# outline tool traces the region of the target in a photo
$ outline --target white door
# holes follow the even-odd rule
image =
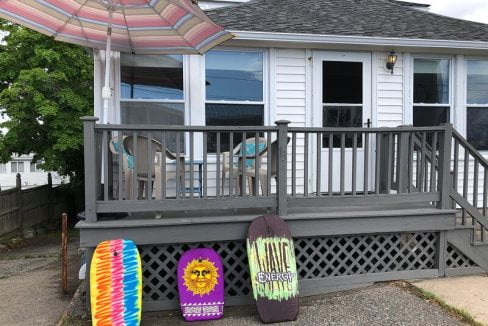
[[[371,122],[371,53],[331,52],[318,51],[313,53],[313,127],[369,127]],[[344,162],[341,161],[341,138],[338,134],[333,137],[332,178],[332,191],[348,193],[352,192],[352,164],[353,160],[352,149],[353,135],[346,133],[344,139],[345,146],[344,155]],[[321,192],[329,192],[329,137],[324,137],[322,142],[321,157],[321,178],[320,186]],[[365,141],[364,137],[358,137],[357,144],[356,184],[355,191],[364,192],[364,156]],[[371,180],[373,159],[370,149],[369,158],[368,179]],[[341,163],[344,167],[343,177],[340,173]],[[316,172],[317,167],[315,165],[311,170]],[[371,148],[371,136],[369,142],[369,148]],[[316,158],[312,162],[317,162]]]

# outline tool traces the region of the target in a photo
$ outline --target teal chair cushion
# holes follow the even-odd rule
[[[256,147],[255,143],[246,143],[244,147],[245,149],[245,155],[248,156],[254,156],[256,151]],[[247,169],[251,168],[254,164],[254,159],[246,159],[245,165],[246,169]],[[265,149],[266,145],[265,143],[259,143],[258,146],[258,153],[260,153]],[[240,150],[239,155],[242,155],[242,146],[241,148],[241,152]]]
[[[133,156],[128,153],[125,148],[124,149],[123,154],[124,152],[126,159],[127,157],[127,164],[128,168],[132,170],[134,167],[134,160]],[[119,151],[119,143],[116,141],[112,141],[113,146],[116,152],[118,153]]]

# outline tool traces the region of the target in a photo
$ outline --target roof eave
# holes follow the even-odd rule
[[[292,43],[325,44],[323,43],[334,44],[361,45],[366,46],[380,46],[421,48],[456,49],[483,50],[488,50],[488,42],[474,41],[444,40],[416,39],[360,36],[332,35],[308,34],[247,31],[229,30],[235,35],[235,40],[250,41],[256,41]]]

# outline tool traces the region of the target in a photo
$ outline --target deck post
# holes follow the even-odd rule
[[[439,147],[439,160],[438,164],[439,168],[438,186],[438,190],[441,194],[441,198],[438,204],[438,208],[443,209],[449,209],[451,206],[450,198],[451,182],[451,160],[452,140],[453,128],[451,124],[444,124],[445,129]]]
[[[396,189],[398,193],[406,193],[409,186],[409,182],[413,182],[409,178],[409,158],[412,154],[409,149],[410,137],[411,136],[407,133],[404,132],[399,134],[399,148],[397,160],[396,165],[397,166],[396,170],[397,174],[396,179]]]
[[[287,141],[288,133],[288,124],[291,122],[287,120],[280,120],[275,122],[278,127],[278,132],[277,137],[278,145],[277,182],[277,215],[282,216],[287,216],[287,151],[288,139]]]
[[[96,157],[95,128],[95,124],[98,119],[99,118],[86,116],[81,118],[83,122],[84,142],[84,158],[85,202],[85,218],[87,222],[96,222],[97,219],[96,214],[96,196],[97,192],[96,185],[96,166],[95,161]]]

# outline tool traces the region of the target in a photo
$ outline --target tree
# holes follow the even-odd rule
[[[83,147],[82,124],[79,118],[85,115],[93,115],[93,61],[91,53],[82,47],[56,41],[52,38],[4,20],[0,20],[0,29],[8,33],[0,47],[0,112],[7,115],[9,120],[0,124],[0,127],[8,129],[6,133],[0,133],[0,161],[8,162],[13,154],[35,154],[34,160],[44,160],[43,169],[57,171],[62,175],[66,175],[76,180],[83,176]]]

